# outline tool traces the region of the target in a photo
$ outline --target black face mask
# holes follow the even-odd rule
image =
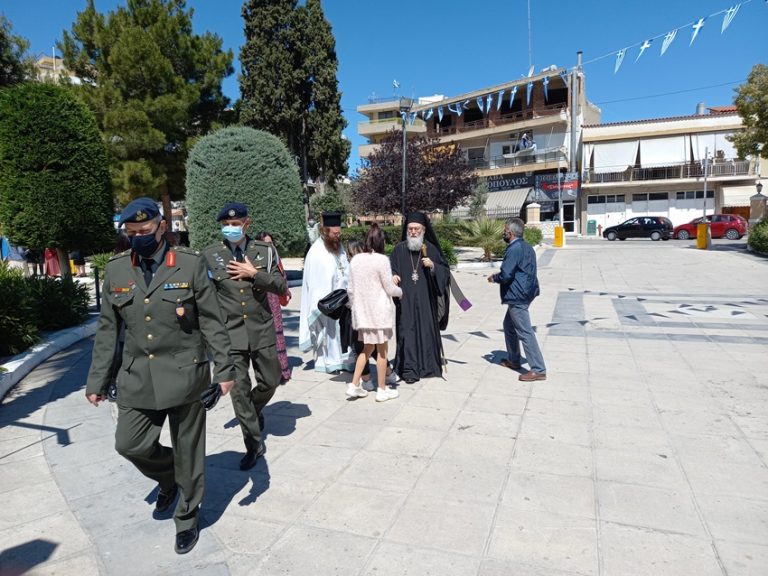
[[[152,256],[158,248],[159,242],[156,235],[160,225],[158,223],[158,227],[152,233],[144,235],[136,235],[131,237],[131,246],[133,251],[142,258],[148,258]]]
[[[509,244],[511,241],[511,237],[510,237],[505,233],[503,233],[502,236],[503,239],[506,244]]]

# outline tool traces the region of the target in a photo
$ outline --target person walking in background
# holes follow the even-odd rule
[[[42,255],[40,251],[35,249],[26,249],[25,256],[27,267],[27,275],[31,277],[35,277],[39,275],[43,275],[43,266]]]
[[[277,264],[277,253],[271,244],[254,240],[247,235],[250,220],[245,203],[229,203],[222,208],[217,217],[223,240],[204,249],[202,253],[207,262],[210,277],[214,285],[232,343],[231,355],[235,361],[236,382],[232,392],[232,404],[242,432],[246,452],[240,462],[240,470],[252,469],[265,451],[263,440],[264,419],[262,411],[273,396],[281,378],[281,371],[276,348],[276,336],[272,313],[267,296],[270,292],[281,296],[287,289],[287,284]],[[255,387],[248,370],[252,365],[256,379]]]
[[[86,276],[86,271],[85,266],[86,262],[84,257],[82,251],[78,249],[71,252],[69,256],[73,264],[74,264],[76,277],[82,278]]]
[[[61,270],[57,250],[52,248],[46,248],[44,252],[44,263],[46,276],[55,277],[61,276]]]
[[[319,238],[314,242],[305,259],[302,284],[299,341],[299,349],[303,352],[313,351],[315,358],[315,372],[338,373],[342,370],[352,371],[352,364],[347,353],[343,352],[342,337],[339,321],[323,315],[318,308],[318,302],[336,289],[347,290],[349,264],[346,252],[341,242],[341,214],[337,212],[328,212],[322,214],[322,225]]]
[[[508,244],[501,267],[499,272],[488,277],[488,282],[500,284],[501,303],[508,305],[503,324],[507,351],[507,359],[501,361],[502,366],[515,370],[521,369],[520,343],[522,345],[530,370],[526,373],[519,376],[519,380],[524,382],[546,380],[546,369],[541,351],[530,321],[529,305],[540,292],[537,276],[537,266],[535,250],[523,239],[525,225],[520,218],[512,218],[506,221],[503,237]]]
[[[267,296],[272,313],[274,322],[276,339],[276,348],[281,370],[281,377],[280,384],[284,384],[290,380],[292,375],[292,369],[289,363],[283,325],[282,306],[288,306],[292,297],[291,288],[286,288],[286,292],[280,296],[268,291]],[[272,235],[267,232],[259,232],[254,239],[271,244],[274,244]],[[287,279],[283,265],[278,253],[276,251],[277,263],[279,270],[286,282],[287,287]]]
[[[368,392],[360,386],[360,379],[365,365],[376,348],[377,355],[377,376],[378,386],[376,394],[376,402],[382,402],[397,398],[399,394],[396,389],[388,388],[385,383],[388,348],[388,341],[393,337],[393,320],[394,306],[391,298],[402,298],[403,292],[394,282],[389,260],[384,254],[385,239],[378,225],[373,223],[366,236],[364,246],[365,251],[355,257],[350,265],[350,273],[348,291],[352,312],[353,326],[364,345],[362,354],[358,355],[352,381],[347,388],[346,396],[358,398],[367,396]]]

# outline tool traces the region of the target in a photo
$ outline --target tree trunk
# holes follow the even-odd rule
[[[56,248],[61,274],[61,279],[72,279],[71,271],[68,254],[67,252],[60,248]]]

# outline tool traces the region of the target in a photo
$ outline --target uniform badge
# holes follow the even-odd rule
[[[147,219],[149,217],[148,216],[144,211],[140,210],[138,211],[137,211],[135,216],[134,219],[136,222],[141,222]]]
[[[176,282],[174,283],[167,283],[163,285],[163,289],[165,290],[184,289],[188,289],[190,286],[189,282]]]
[[[175,310],[176,314],[179,318],[183,317],[185,313],[185,311],[184,307],[180,304],[178,304]]]
[[[231,217],[235,217],[236,213],[237,212],[233,209],[231,209],[228,211],[228,215]]]

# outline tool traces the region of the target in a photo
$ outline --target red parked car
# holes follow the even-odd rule
[[[704,222],[710,222],[711,238],[719,238],[724,237],[733,240],[739,239],[747,233],[748,223],[742,216],[730,214],[716,214],[696,218],[688,223],[674,227],[674,238],[685,240],[691,238],[695,238],[697,234],[697,224]]]

